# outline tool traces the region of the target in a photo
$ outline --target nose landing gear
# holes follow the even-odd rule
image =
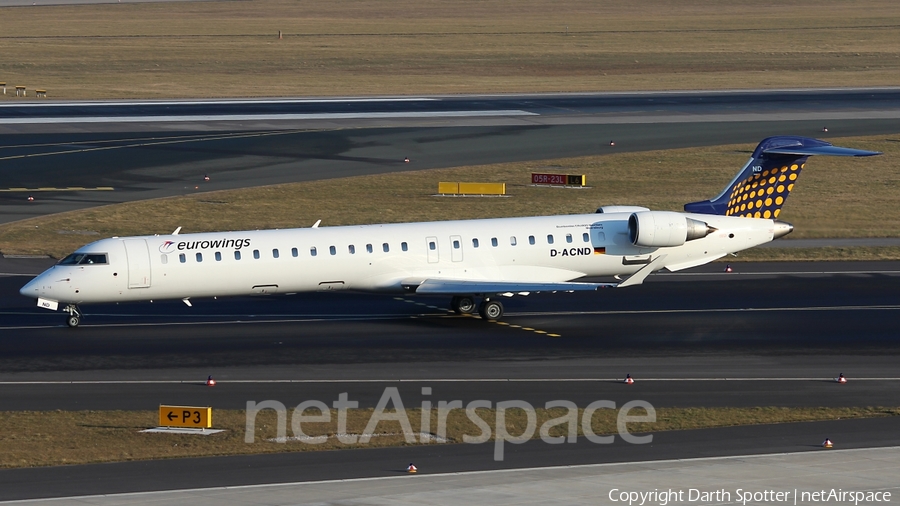
[[[68,304],[63,310],[69,314],[66,321],[68,327],[75,328],[79,326],[82,318],[82,314],[76,305],[72,304]]]

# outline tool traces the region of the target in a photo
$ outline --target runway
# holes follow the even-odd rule
[[[627,290],[508,298],[506,318],[500,324],[450,314],[441,298],[325,294],[195,301],[191,309],[177,301],[85,307],[85,324],[77,330],[66,329],[59,314],[28,306],[28,300],[11,295],[28,277],[1,277],[0,350],[0,406],[6,410],[95,409],[152,409],[162,402],[242,410],[248,400],[276,399],[291,406],[307,399],[333,400],[346,391],[364,407],[374,407],[387,386],[396,386],[411,406],[422,403],[421,387],[432,387],[434,400],[521,399],[538,406],[561,397],[585,404],[601,398],[624,402],[636,395],[659,406],[891,406],[900,398],[900,375],[897,370],[900,263],[845,264],[743,264],[727,275],[710,267],[690,275],[656,274],[643,286]],[[841,372],[855,379],[850,387],[835,390],[832,378]],[[620,381],[627,372],[640,379],[637,387],[623,391]],[[202,386],[209,374],[221,383],[214,390]]]
[[[432,387],[431,400],[523,400],[536,405],[560,398],[575,402],[647,400],[658,406],[896,406],[900,391],[897,361],[900,263],[740,263],[727,275],[719,263],[682,273],[652,275],[643,286],[590,293],[538,294],[504,300],[507,310],[501,324],[449,314],[443,297],[388,297],[343,293],[193,301],[191,309],[180,302],[86,306],[82,328],[64,328],[62,314],[40,310],[16,291],[49,261],[2,259],[0,274],[0,411],[71,409],[154,409],[161,403],[213,405],[217,409],[242,409],[248,400],[274,399],[290,406],[311,398],[331,403],[343,391],[363,407],[374,406],[387,386],[396,386],[411,407],[425,399],[422,387]],[[203,190],[390,171],[609,152],[609,139],[616,139],[616,150],[641,150],[754,141],[778,133],[822,136],[822,118],[828,118],[829,135],[896,134],[897,91],[838,97],[831,92],[668,94],[547,98],[530,106],[524,97],[444,99],[389,103],[365,102],[359,114],[506,110],[529,112],[520,116],[214,121],[126,123],[94,123],[1,124],[0,171],[8,188],[96,188],[42,193],[33,206],[21,202],[21,191],[0,192],[0,220],[10,220],[113,202],[193,192],[205,173],[212,177]],[[179,460],[0,471],[0,499],[27,498],[395,475],[412,459],[437,472],[813,450],[826,433],[849,447],[898,446],[897,420],[888,418],[658,433],[653,446],[529,443],[510,447],[507,461],[495,463],[487,446],[465,445]],[[291,114],[323,114],[345,105],[298,102]],[[261,103],[237,106],[239,114],[270,114]],[[70,118],[122,106],[86,104]],[[170,105],[148,104],[149,110],[120,110],[112,115],[148,114]],[[852,379],[846,386],[829,381],[840,372]],[[628,388],[618,381],[628,372],[638,380]],[[209,374],[220,382],[214,390],[202,385]],[[61,117],[61,109],[49,108],[43,117]],[[185,109],[166,113],[209,115]]]
[[[0,103],[0,158],[0,222],[119,202],[252,186],[390,172],[609,153],[752,142],[774,134],[792,134],[818,137],[895,134],[900,116],[900,90],[813,90],[750,92],[730,92],[351,99],[169,102]]]

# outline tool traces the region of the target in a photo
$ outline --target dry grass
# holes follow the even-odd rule
[[[139,433],[143,429],[155,426],[158,413],[149,411],[0,412],[0,467],[26,467],[167,458],[325,450],[417,444],[405,442],[399,422],[382,422],[376,427],[375,435],[368,444],[344,444],[335,439],[337,412],[332,412],[332,423],[307,423],[301,428],[309,436],[330,435],[326,443],[315,445],[294,440],[282,443],[272,441],[277,435],[275,414],[271,410],[260,412],[256,422],[255,443],[244,443],[246,418],[244,411],[214,410],[214,426],[227,432],[209,436]],[[629,432],[636,433],[730,426],[892,416],[900,416],[900,408],[792,408],[764,407],[757,408],[657,408],[657,423],[628,423]],[[448,443],[460,443],[463,435],[478,436],[481,432],[466,416],[464,410],[451,410],[446,422]],[[592,417],[592,430],[598,434],[616,434],[616,410],[600,409]],[[373,411],[369,410],[348,410],[347,434],[361,434]],[[524,411],[511,408],[506,415],[507,432],[512,435],[522,434],[527,426]],[[563,409],[537,409],[537,428],[546,421],[567,414]],[[420,429],[421,409],[409,409],[407,413],[414,433]],[[494,410],[479,409],[476,413],[493,428],[496,415]],[[550,436],[566,435],[567,425],[551,429]],[[436,432],[438,426],[437,411],[432,409],[431,429]],[[287,435],[292,435],[289,413]],[[643,411],[636,409],[630,415],[641,415]]]
[[[900,4],[893,0],[756,2],[733,0],[650,0],[637,3],[587,0],[523,0],[422,2],[410,0],[350,1],[242,0],[225,2],[17,7],[0,9],[0,81],[49,90],[51,98],[132,98],[465,93],[855,86],[896,85],[900,66]]]
[[[366,176],[205,193],[182,197],[133,202],[70,212],[0,225],[0,251],[7,254],[48,254],[59,258],[89,241],[105,237],[169,233],[180,225],[184,232],[306,227],[325,217],[323,226],[453,219],[586,213],[606,204],[634,204],[662,210],[681,210],[684,203],[714,196],[724,187],[746,160],[754,145],[740,145],[620,154]],[[795,224],[794,238],[839,237],[899,237],[900,229],[900,138],[880,136],[834,140],[836,144],[885,152],[883,156],[864,159],[813,157],[785,206],[781,219]],[[809,252],[758,250],[745,257],[756,259],[787,257],[811,259],[839,258],[872,259],[900,258],[900,250],[893,247]],[[509,198],[457,198],[433,196],[439,181],[460,181],[487,180],[508,183]],[[536,188],[528,185],[531,172],[585,173],[591,189]]]

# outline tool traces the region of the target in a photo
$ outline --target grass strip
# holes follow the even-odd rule
[[[125,203],[69,212],[0,225],[0,252],[7,254],[45,254],[58,258],[93,240],[115,236],[169,234],[179,226],[185,233],[211,231],[306,227],[324,218],[322,226],[420,221],[588,213],[603,205],[621,204],[642,205],[652,209],[681,211],[683,204],[716,196],[746,161],[755,145],[745,144],[508,163],[353,177],[213,192],[199,192],[185,196]],[[882,156],[859,159],[836,157],[812,157],[779,218],[796,226],[790,238],[855,238],[900,237],[900,135],[833,139],[834,144],[885,152]],[[900,248],[870,247],[863,248],[757,249],[739,254],[741,259],[764,260],[874,260],[900,259]],[[506,182],[510,198],[452,198],[435,196],[439,181],[477,181]],[[531,172],[586,174],[590,189],[571,189],[530,187]]]
[[[337,439],[337,411],[332,409],[331,423],[303,423],[302,430],[309,436],[329,436],[323,444],[312,444],[292,439],[290,410],[287,422],[288,442],[277,442],[277,420],[274,410],[263,410],[256,417],[255,443],[245,443],[246,412],[241,410],[213,410],[213,426],[226,432],[208,436],[144,433],[138,431],[156,426],[157,411],[32,411],[0,412],[0,467],[11,468],[171,458],[404,446],[415,444],[445,444],[433,442],[420,443],[422,409],[406,409],[412,429],[417,435],[417,443],[406,442],[400,422],[382,420],[375,429],[374,435],[367,444],[345,444]],[[899,416],[900,408],[888,407],[833,408],[825,407],[795,408],[773,407],[748,408],[656,408],[657,422],[628,423],[630,433],[646,433],[719,427]],[[461,443],[464,435],[477,436],[482,432],[461,409],[452,409],[446,415],[446,443]],[[596,435],[617,434],[615,409],[598,409],[591,417],[591,428]],[[373,409],[348,410],[346,434],[362,434],[372,414]],[[515,408],[506,411],[505,421],[508,435],[517,436],[525,431],[527,418],[523,410]],[[536,411],[538,430],[546,421],[565,415],[568,411],[562,408],[544,409],[539,407]],[[478,408],[475,413],[495,432],[496,410]],[[439,430],[437,409],[431,409],[431,434]],[[549,436],[567,435],[568,425],[551,428]],[[584,411],[578,410],[578,435],[582,437],[581,422]],[[634,409],[629,414],[636,417],[646,413],[640,409]],[[318,410],[307,410],[306,415],[319,415]]]
[[[608,90],[732,89],[865,86],[894,86],[900,67],[900,3],[893,0],[821,0],[811,9],[808,2],[792,1],[766,5],[736,0],[648,0],[635,4],[586,0],[523,0],[422,2],[411,0],[328,1],[246,0],[221,2],[130,3],[119,5],[68,5],[0,8],[0,42],[4,48],[0,79],[11,85],[26,85],[32,92],[28,99],[0,95],[0,100],[36,100],[32,90],[44,88],[53,99],[301,96],[603,91]]]

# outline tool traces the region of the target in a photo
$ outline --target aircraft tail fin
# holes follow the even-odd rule
[[[809,156],[816,155],[843,156],[870,156],[882,154],[877,152],[838,147],[821,140],[795,136],[778,136],[766,138],[759,143],[748,162],[722,193],[713,199],[685,204],[685,212],[773,219],[778,217],[785,200],[791,191]]]

